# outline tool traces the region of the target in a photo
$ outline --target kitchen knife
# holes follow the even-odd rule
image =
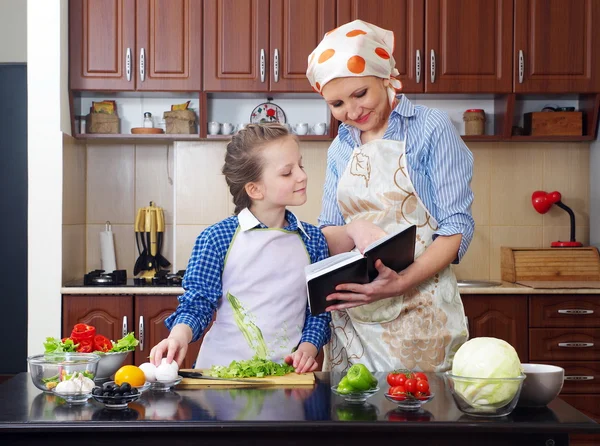
[[[199,372],[195,372],[183,371],[181,370],[177,373],[181,376],[186,378],[201,379],[214,380],[243,383],[251,383],[249,384],[256,383],[265,384],[265,381],[257,379],[237,378],[239,379],[233,378],[224,378],[218,377],[206,376]]]

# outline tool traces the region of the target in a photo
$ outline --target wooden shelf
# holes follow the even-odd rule
[[[501,135],[461,135],[461,138],[466,142],[472,141],[475,142],[488,142],[501,141],[502,139]]]
[[[515,135],[505,139],[503,141],[523,142],[575,142],[592,141],[596,138],[592,135],[576,136],[543,136],[521,135]]]
[[[80,140],[118,141],[195,141],[218,140],[226,141],[231,139],[231,135],[207,135],[204,139],[197,134],[111,134],[76,134],[73,138]],[[298,135],[299,141],[332,141],[332,138],[328,135]]]

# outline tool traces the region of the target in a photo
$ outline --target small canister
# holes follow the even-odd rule
[[[464,112],[463,116],[463,120],[465,124],[465,135],[481,135],[485,134],[485,119],[486,121],[485,113],[483,109],[469,109]]]

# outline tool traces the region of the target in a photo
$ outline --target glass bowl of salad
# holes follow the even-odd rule
[[[31,377],[33,384],[39,389],[46,392],[52,392],[55,387],[61,382],[69,380],[81,374],[87,378],[95,379],[100,359],[99,355],[88,353],[66,352],[49,353],[34,355],[27,358]]]

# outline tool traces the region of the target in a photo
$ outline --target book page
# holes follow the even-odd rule
[[[336,255],[306,266],[305,271],[306,279],[307,281],[343,266],[363,257],[359,252],[344,252]]]

